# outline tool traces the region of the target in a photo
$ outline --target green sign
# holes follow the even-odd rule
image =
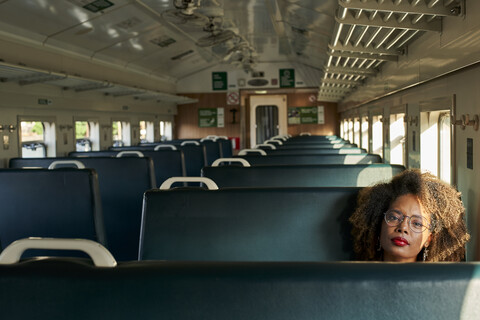
[[[288,125],[299,124],[324,124],[324,106],[312,106],[310,107],[288,107]]]
[[[227,90],[228,86],[227,76],[227,72],[212,72],[212,88],[214,91],[223,90]]]
[[[198,123],[199,127],[224,127],[224,108],[199,108],[198,111]]]
[[[317,122],[317,108],[316,106],[314,107],[300,107],[300,112],[301,124],[316,124]]]
[[[280,69],[279,72],[280,84],[280,88],[291,88],[295,87],[295,70],[293,69]]]

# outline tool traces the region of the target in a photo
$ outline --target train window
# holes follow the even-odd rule
[[[346,140],[348,140],[348,119],[345,119],[344,122],[344,134],[343,138]]]
[[[153,122],[149,121],[140,121],[140,143],[145,143],[154,142],[154,126]]]
[[[450,183],[451,168],[450,155],[450,118],[448,110],[440,110],[436,111],[420,112],[420,126],[421,130],[420,143],[421,169],[430,172],[446,182]]]
[[[357,146],[360,146],[360,120],[359,118],[355,118],[354,120],[353,129],[354,133],[353,138],[353,143],[357,144]]]
[[[86,151],[84,152],[92,151],[92,144],[89,138],[90,138],[90,126],[88,122],[86,121],[75,121],[75,129],[76,147],[76,151]]]
[[[141,121],[139,122],[140,134],[140,143],[145,143],[150,141],[147,141],[147,130],[146,121]]]
[[[344,131],[343,133],[344,127],[344,123],[342,119],[340,122],[340,137],[343,138],[344,138]]]
[[[389,127],[390,133],[390,164],[396,164],[405,165],[405,154],[406,156],[405,147],[405,124],[404,120],[405,114],[403,113],[399,113],[390,115],[390,123]]]
[[[48,156],[55,157],[55,140],[56,142],[55,133],[55,127],[54,123],[39,121],[20,121],[21,133],[21,147],[22,145],[21,153],[23,158],[46,157]]]
[[[449,113],[445,112],[440,114],[439,119],[439,156],[439,178],[447,183],[451,183],[451,147],[450,143],[451,139],[451,126],[450,117]]]
[[[168,140],[172,140],[173,137],[172,122],[168,121],[160,121],[160,130],[161,140],[163,141]]]
[[[42,121],[21,121],[21,130],[22,152],[22,157],[27,158],[42,157],[46,157],[46,147],[44,143],[44,127]]]
[[[368,118],[369,117],[365,116],[361,118],[361,145],[360,147],[367,150],[369,149],[368,144],[369,139],[368,132],[369,127]]]
[[[382,116],[373,116],[372,119],[372,148],[373,148],[372,152],[376,154],[379,154],[382,158],[383,156],[383,129]]]
[[[100,151],[100,139],[99,124],[97,121],[77,120],[75,124],[76,151]]]
[[[115,147],[130,146],[131,142],[130,128],[130,124],[129,122],[121,121],[113,121],[112,124],[112,130],[113,146]]]
[[[353,143],[354,139],[353,141],[353,120],[351,119],[349,119],[348,124],[348,141],[349,139],[350,143]]]

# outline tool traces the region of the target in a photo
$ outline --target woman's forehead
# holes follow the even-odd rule
[[[393,210],[398,211],[407,216],[416,215],[420,215],[429,218],[430,214],[426,212],[425,208],[422,204],[418,196],[411,194],[406,194],[398,197],[392,202],[389,208],[390,210],[395,209]]]

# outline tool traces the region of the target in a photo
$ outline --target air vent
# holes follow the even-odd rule
[[[252,86],[257,87],[268,85],[268,80],[264,79],[252,79],[248,81],[248,85]]]
[[[262,71],[253,71],[252,73],[252,77],[255,78],[264,78],[265,74],[264,76],[265,73]]]
[[[81,7],[94,13],[101,11],[110,7],[114,5],[115,4],[107,0],[72,0],[70,1]]]
[[[184,57],[189,55],[193,53],[195,51],[191,50],[189,50],[187,51],[182,53],[178,55],[171,58],[171,60],[178,60],[184,58]]]
[[[150,42],[163,48],[168,46],[176,42],[176,40],[167,36],[161,36],[150,40]]]

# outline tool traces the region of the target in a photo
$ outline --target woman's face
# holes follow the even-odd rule
[[[384,261],[409,262],[415,262],[418,255],[422,248],[431,241],[431,233],[428,229],[423,232],[414,232],[409,226],[409,219],[411,226],[418,229],[419,225],[420,217],[430,225],[431,223],[430,215],[426,213],[423,207],[416,196],[412,194],[407,194],[398,197],[390,206],[389,211],[393,213],[401,219],[403,214],[405,217],[399,225],[394,226],[388,225],[384,218],[381,227],[380,243],[384,253]],[[389,224],[395,224],[395,221],[400,221],[395,219]]]

